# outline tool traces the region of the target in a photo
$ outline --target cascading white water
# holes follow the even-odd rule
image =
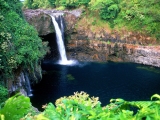
[[[67,58],[64,44],[63,39],[63,33],[64,31],[63,28],[64,30],[62,18],[60,22],[60,27],[59,26],[54,16],[52,15],[50,15],[52,19],[53,24],[55,28],[56,35],[57,45],[58,43],[58,48],[60,55],[60,61],[59,59],[58,63],[64,65],[69,65],[76,64],[76,61],[71,60],[67,60]],[[60,28],[61,27],[61,30]]]
[[[59,27],[57,22],[56,21],[54,16],[50,16],[52,17],[52,21],[54,25],[56,33],[57,43],[58,43],[58,47],[60,54],[61,62],[66,62],[67,60],[65,49],[62,37],[62,33]]]
[[[60,23],[61,27],[60,25],[61,28],[62,38],[64,41],[64,28],[63,23],[62,16],[60,16],[60,21],[61,19]]]
[[[27,94],[28,96],[32,96],[31,90],[32,91],[30,84],[30,79],[29,81],[28,74],[26,73],[24,74],[25,80],[26,84],[25,82],[26,86]]]

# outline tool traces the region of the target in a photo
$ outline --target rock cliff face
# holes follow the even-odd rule
[[[83,61],[105,61],[109,60],[114,61],[121,61],[138,63],[146,65],[152,65],[150,66],[160,67],[160,46],[145,46],[137,45],[122,43],[109,43],[101,41],[93,40],[90,41],[78,40],[77,41],[73,40],[72,42],[71,40],[67,47],[68,49],[68,57],[71,59],[77,59]]]
[[[44,35],[48,35],[46,34],[52,33],[54,32],[54,28],[51,21],[51,17],[43,11],[41,10],[25,10],[24,12],[24,16],[28,23],[32,25],[36,28],[38,33],[40,33],[38,34],[42,36]]]
[[[68,31],[68,33],[72,33],[75,26],[75,24],[80,16],[82,11],[79,9],[71,11],[65,11],[49,10],[44,10],[38,9],[36,10],[28,9],[23,11],[24,15],[24,16],[26,20],[30,24],[34,26],[37,30],[37,32],[38,32],[40,36],[42,36],[46,35],[50,33],[54,33],[55,32],[51,17],[50,18],[49,14],[62,13],[64,16],[64,18],[66,26],[66,31]]]
[[[160,67],[160,46],[151,46],[156,43],[156,40],[146,35],[141,34],[136,32],[130,32],[122,29],[121,31],[112,30],[111,31],[107,25],[102,26],[98,28],[93,25],[93,21],[88,21],[82,17],[81,16],[82,10],[67,11],[45,10],[25,10],[24,13],[26,20],[36,28],[40,36],[41,35],[46,35],[54,32],[54,27],[53,27],[51,19],[49,15],[46,14],[51,13],[61,12],[64,14],[64,18],[66,27],[65,31],[68,40],[67,49],[68,58],[71,59],[76,59],[84,61],[105,61],[109,60],[116,61],[122,61],[138,63]],[[150,43],[150,46],[146,46],[149,45]]]
[[[30,96],[32,95],[31,90],[31,84],[29,83],[33,83],[37,82],[42,79],[41,68],[41,66],[39,65],[35,65],[34,67],[34,71],[33,69],[32,71],[28,69],[29,70],[25,69],[19,68],[16,70],[15,71],[14,76],[15,74],[14,79],[15,80],[8,79],[6,83],[7,83],[7,87],[9,92],[9,95],[16,94],[14,93],[20,92],[24,95],[26,96]]]

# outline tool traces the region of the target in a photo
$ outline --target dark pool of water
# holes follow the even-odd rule
[[[141,65],[130,63],[115,63],[111,62],[105,63],[79,63],[79,65],[73,66],[69,66],[57,65],[51,62],[43,63],[42,68],[47,72],[43,74],[43,80],[38,84],[32,86],[33,92],[33,96],[31,97],[31,101],[33,105],[41,110],[41,106],[45,104],[50,102],[55,103],[55,100],[63,96],[68,96],[73,94],[73,92],[79,91],[83,91],[87,92],[91,96],[95,96],[99,98],[103,106],[104,105],[108,104],[111,98],[122,98],[129,101],[132,100],[149,100],[152,95],[156,93],[160,94],[160,69]]]

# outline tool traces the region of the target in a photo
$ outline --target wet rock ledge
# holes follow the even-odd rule
[[[92,40],[88,41],[80,40],[73,40],[72,42],[71,40],[67,47],[68,51],[68,57],[71,59],[77,59],[81,61],[100,61],[105,62],[109,60],[119,62],[129,62],[138,63],[146,65],[152,65],[150,66],[160,67],[160,46],[145,46],[137,45],[122,43],[114,43],[110,42],[110,43],[102,41]]]

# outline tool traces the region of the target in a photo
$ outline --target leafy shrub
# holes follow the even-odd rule
[[[68,120],[77,119],[75,120],[81,119],[85,119],[87,120],[87,118],[90,119],[91,117],[96,118],[96,113],[100,113],[102,110],[101,106],[100,108],[100,103],[97,98],[94,97],[90,98],[89,95],[84,92],[80,92],[80,93],[77,92],[72,95],[68,97],[63,97],[57,100],[56,103],[56,107],[51,103],[50,103],[46,106],[44,106],[45,110],[40,116],[39,115],[34,117],[28,116],[30,118],[34,119],[36,117],[45,116],[44,117],[49,119],[50,120],[56,120],[54,119],[61,120]],[[99,112],[98,110],[99,108]],[[27,120],[26,118],[25,120]]]
[[[21,16],[21,13],[19,16],[17,8],[18,9],[21,10],[20,6],[16,6],[18,3],[18,1],[16,0],[15,1],[17,4],[14,4],[10,6],[10,1],[5,1],[3,4],[2,2],[3,0],[0,3],[1,7],[0,16],[0,53],[1,51],[0,60],[0,68],[1,80],[13,78],[13,75],[14,71],[20,67],[23,69],[23,68],[27,68],[31,70],[29,71],[32,71],[34,64],[38,63],[39,59],[42,58],[45,53],[43,45],[41,40],[38,36],[38,34],[35,29],[26,22]]]
[[[55,6],[55,0],[25,0],[24,3],[24,7],[29,8],[35,9],[40,8],[50,8]]]
[[[159,23],[160,15],[159,9],[160,5],[160,2],[156,1],[158,0],[154,0],[146,2],[145,0],[141,0],[131,1],[123,0],[119,5],[121,10],[118,16],[118,17],[115,21],[116,24],[119,25],[124,26],[124,25],[132,30],[140,31],[141,32],[146,34],[146,33],[150,35],[150,36],[157,37],[157,39],[159,39],[158,37],[160,34],[160,21]]]
[[[87,6],[90,1],[91,0],[32,0],[34,1],[30,0],[25,0],[24,5],[24,7],[29,8],[35,9],[40,8],[45,8],[56,7],[60,7],[62,6],[68,8],[72,9],[70,8],[75,8],[80,6],[83,5]]]
[[[5,120],[18,120],[27,114],[27,113],[32,111],[32,107],[30,101],[30,99],[29,98],[24,96],[19,93],[20,94],[17,94],[14,96],[8,99],[5,103],[4,107],[0,110],[0,114],[3,115],[4,115]]]
[[[4,8],[0,10],[2,11],[0,11],[1,13],[5,13],[6,11],[10,10],[14,11],[22,17],[22,9],[21,11],[22,3],[18,0],[0,0],[0,8]]]
[[[47,0],[39,1],[35,0],[32,4],[32,8],[36,9],[39,8],[49,8],[50,6],[50,2]]]
[[[82,5],[87,6],[89,5],[87,4],[91,1],[89,0],[56,0],[55,5],[57,6],[55,7],[63,6],[70,9],[72,8],[76,8]]]
[[[0,110],[1,108],[1,104],[7,99],[8,95],[8,90],[4,87],[1,85],[0,86]]]
[[[98,97],[89,97],[89,95],[84,92],[80,92],[80,93],[77,92],[72,95],[68,97],[63,97],[57,100],[55,104],[56,104],[56,108],[52,103],[47,104],[49,105],[44,105],[45,111],[36,116],[32,116],[29,114],[22,119],[23,120],[29,120],[27,119],[34,120],[41,120],[42,118],[45,120],[144,120],[142,119],[151,120],[159,120],[160,112],[160,96],[156,94],[151,97],[151,100],[154,98],[158,98],[158,100],[154,101],[126,101],[122,99],[111,99],[109,104],[103,107],[101,107],[99,100],[98,102]]]
[[[120,10],[117,3],[112,0],[98,0],[100,1],[91,0],[90,4],[89,2],[90,6],[90,10],[94,12],[94,11],[98,11],[99,14],[102,19],[107,20],[113,19],[116,18]]]

